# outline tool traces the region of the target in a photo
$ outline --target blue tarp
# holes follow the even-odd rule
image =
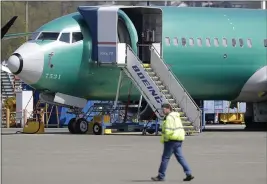
[[[60,126],[67,126],[70,120],[71,119],[75,117],[75,115],[73,114],[67,114],[68,108],[62,107],[61,111],[60,122]],[[86,113],[92,105],[96,102],[99,102],[97,101],[88,101],[86,105],[83,109],[83,112]],[[91,117],[88,117],[87,120],[90,121],[91,119]],[[97,114],[95,113],[91,113],[92,116]]]

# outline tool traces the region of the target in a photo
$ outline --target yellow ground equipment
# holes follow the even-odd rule
[[[23,128],[23,133],[30,134],[41,134],[45,132],[44,129],[44,123],[35,121],[31,121],[29,119],[27,123]]]
[[[240,113],[239,108],[239,104],[240,106],[239,102],[230,102],[229,105],[228,109],[228,113],[224,113],[219,115],[219,122],[225,124],[243,124],[244,122],[244,113]],[[236,112],[234,113],[230,113],[230,109],[233,109],[236,108]]]
[[[4,102],[4,107],[6,111],[5,113],[6,115],[6,120],[9,122],[6,122],[7,126],[7,128],[11,127],[15,127],[16,125],[16,114],[14,113],[16,110],[16,98],[14,97],[11,97],[7,98]]]
[[[223,123],[224,124],[243,124],[244,122],[244,113],[226,113],[224,114],[220,114],[219,117],[219,122]]]
[[[89,121],[88,128],[88,133],[90,134],[94,134],[98,135],[98,132],[102,132],[102,128],[103,128],[101,124],[104,123],[110,123],[111,118],[110,117],[109,115],[96,115],[96,117],[95,115],[90,123]],[[105,129],[104,132],[104,134],[110,134],[112,133],[111,129]]]
[[[16,133],[33,134],[41,134],[45,133],[44,115],[44,111],[43,109],[39,109],[41,110],[37,111],[36,116],[38,117],[34,118],[28,119],[27,118],[26,123],[23,128],[22,132],[18,132]]]

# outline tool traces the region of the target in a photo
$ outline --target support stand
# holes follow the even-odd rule
[[[155,128],[156,130],[155,131],[155,135],[158,135],[159,129],[158,131],[159,128],[158,127],[159,123],[158,122],[159,120],[157,118],[156,123],[155,127],[156,126]]]
[[[114,109],[116,109],[117,108],[118,100],[120,92],[121,85],[122,83],[123,72],[124,71],[120,70],[119,81],[118,82],[116,95],[114,103]]]
[[[141,94],[138,106],[137,120],[139,123],[140,117],[140,110],[142,102],[143,97]]]
[[[127,122],[127,118],[128,108],[130,103],[130,99],[131,91],[133,85],[132,82],[131,83],[128,93],[128,101],[125,108],[125,113],[123,114],[125,114],[124,118],[123,123],[126,123]]]

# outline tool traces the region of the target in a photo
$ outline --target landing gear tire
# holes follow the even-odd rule
[[[101,135],[102,133],[102,126],[98,123],[94,123],[93,128],[93,133],[96,135]]]
[[[76,118],[72,118],[69,122],[68,125],[68,129],[71,134],[75,134],[76,133],[75,128],[76,122]]]
[[[82,134],[83,134],[87,133],[88,129],[88,123],[86,119],[82,118],[81,118],[77,120],[75,124],[75,133]]]

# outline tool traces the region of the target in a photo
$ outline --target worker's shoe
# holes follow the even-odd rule
[[[190,181],[195,178],[193,177],[195,176],[190,175],[186,175],[186,178],[183,179],[183,181]]]
[[[164,179],[159,177],[160,176],[155,176],[157,177],[151,177],[151,180],[154,181],[164,181]]]

